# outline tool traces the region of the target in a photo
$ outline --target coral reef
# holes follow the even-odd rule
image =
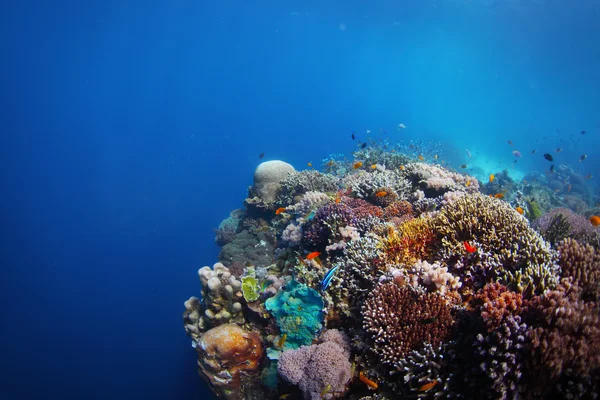
[[[410,143],[393,145],[388,141],[360,141],[358,150],[350,156],[335,154],[322,160],[322,170],[295,171],[286,164],[266,163],[258,167],[244,209],[235,210],[218,227],[215,240],[221,248],[218,264],[200,269],[201,295],[184,301],[183,326],[197,352],[200,372],[218,397],[229,399],[385,399],[422,398],[487,399],[594,399],[600,390],[600,230],[590,225],[589,216],[600,214],[584,178],[567,165],[559,165],[555,174],[531,173],[518,182],[507,169],[484,182],[441,166],[440,148],[428,151]]]

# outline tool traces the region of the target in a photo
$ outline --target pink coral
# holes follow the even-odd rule
[[[322,336],[326,341],[320,344],[308,346],[303,346],[298,349],[285,351],[281,354],[278,364],[278,374],[289,382],[300,387],[304,394],[305,399],[314,400],[339,398],[346,392],[346,386],[351,377],[351,365],[349,359],[349,348],[344,335],[333,332]],[[325,390],[326,394],[322,395]]]

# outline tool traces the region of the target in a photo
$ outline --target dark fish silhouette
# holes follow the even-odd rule
[[[361,146],[361,148],[365,148],[367,145],[366,141],[365,144],[364,142]]]
[[[555,164],[551,165],[549,172],[550,170],[550,173],[552,173],[554,172],[554,165]]]
[[[351,136],[353,141],[354,139],[355,141],[355,135],[353,132]]]
[[[581,131],[581,135],[583,135],[587,132],[584,130],[583,130]]]
[[[544,153],[544,155],[543,155],[545,159],[551,162],[553,161],[553,157],[552,155],[548,153]]]
[[[259,154],[259,159],[260,159],[264,158],[265,154],[264,152],[263,152]]]

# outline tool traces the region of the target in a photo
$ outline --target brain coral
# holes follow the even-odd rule
[[[265,203],[270,203],[276,200],[279,191],[281,187],[281,183],[287,176],[295,171],[294,167],[291,165],[282,161],[276,160],[261,163],[256,169],[254,175],[254,179],[253,190],[255,195],[262,199]]]

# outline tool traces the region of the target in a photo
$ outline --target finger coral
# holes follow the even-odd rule
[[[576,240],[569,238],[559,243],[558,248],[560,259],[559,263],[563,272],[563,276],[573,278],[573,282],[580,286],[583,292],[582,295],[584,299],[598,302],[600,298],[600,252],[597,252],[592,246],[579,244]]]
[[[373,341],[373,350],[384,364],[398,367],[411,350],[420,349],[426,342],[436,347],[448,339],[453,321],[450,307],[442,297],[434,293],[421,294],[408,286],[399,287],[394,282],[380,284],[374,289],[366,300],[362,309],[363,321],[363,327]]]

